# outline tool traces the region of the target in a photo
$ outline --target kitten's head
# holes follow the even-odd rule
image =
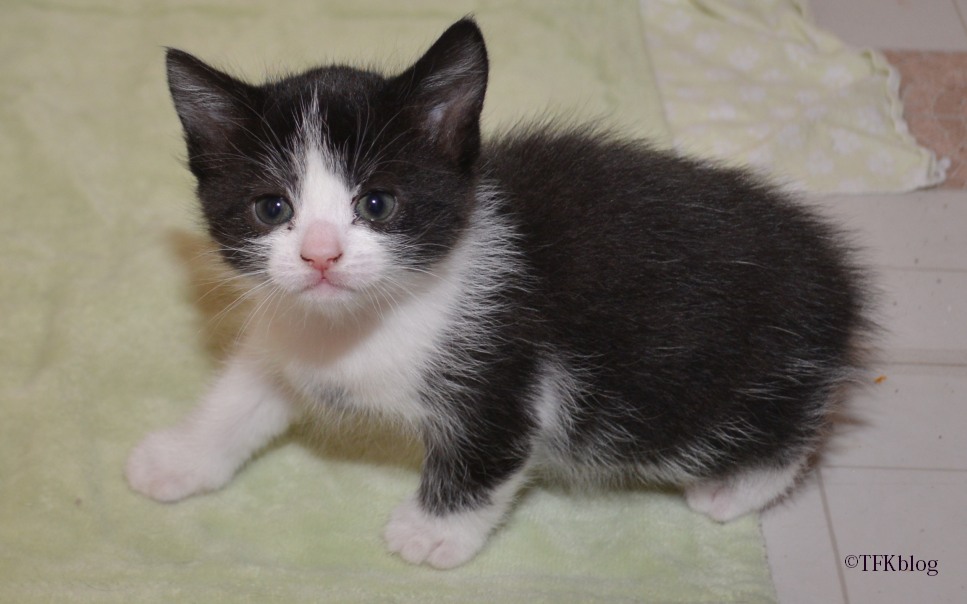
[[[259,280],[267,290],[283,292],[317,308],[343,308],[390,295],[428,273],[451,251],[466,227],[474,203],[475,165],[480,149],[479,119],[487,80],[488,63],[482,35],[473,21],[466,19],[453,24],[414,66],[394,78],[342,66],[324,67],[257,87],[243,83],[181,51],[169,50],[167,60],[169,86],[185,132],[190,169],[198,180],[198,195],[211,233],[234,268]]]

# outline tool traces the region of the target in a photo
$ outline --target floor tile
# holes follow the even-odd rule
[[[942,372],[926,370],[917,366],[887,366],[881,368],[881,381],[854,393],[845,409],[844,420],[838,423],[822,459],[823,465],[889,468],[967,470],[967,418],[967,406],[963,403],[967,395],[967,367],[959,375],[948,369]]]
[[[967,194],[963,191],[933,191],[899,196],[834,196],[812,199],[824,214],[851,233],[850,241],[861,250],[859,261],[868,267],[876,298],[875,320],[883,327],[880,362],[914,363],[967,364],[967,234]]]
[[[764,512],[761,517],[763,533],[766,543],[773,580],[781,603],[786,604],[811,604],[817,602],[833,604],[845,601],[838,574],[838,557],[835,553],[823,506],[823,500],[817,477],[814,473],[787,500]]]
[[[949,191],[931,190],[902,195],[872,195],[854,196],[838,195],[812,199],[825,214],[856,235],[852,242],[863,250],[862,259],[872,265],[880,267],[952,270],[967,270],[967,191]]]
[[[967,51],[967,36],[956,7],[952,0],[808,0],[812,14],[817,24],[835,34],[849,44],[860,47],[926,50],[946,50]]]
[[[967,564],[967,526],[962,517],[967,498],[967,339],[967,190],[967,100],[967,53],[967,0],[808,0],[817,23],[853,46],[881,48],[901,73],[901,93],[910,130],[922,144],[953,160],[946,186],[961,189],[927,191],[902,195],[833,196],[809,199],[850,231],[882,293],[879,320],[889,331],[882,340],[883,352],[867,387],[854,393],[846,421],[839,423],[817,473],[788,501],[762,514],[762,525],[777,591],[783,604],[803,602],[890,603],[899,602],[967,602],[967,584],[959,571]],[[937,576],[923,572],[873,571],[874,558],[865,558],[869,571],[844,566],[846,555],[910,555],[922,563],[937,559]],[[878,558],[877,565],[899,568],[899,558]]]
[[[904,269],[880,269],[876,271],[876,284],[881,290],[879,308],[874,316],[884,330],[880,344],[880,359],[886,363],[918,364],[926,363],[960,365],[967,364],[967,271],[947,271]]]
[[[915,602],[956,603],[967,601],[967,576],[963,572],[967,527],[962,518],[964,505],[967,500],[967,473],[896,470],[878,470],[843,468],[823,468],[821,472],[828,507],[842,568],[848,600],[857,603],[874,602],[886,604]],[[931,577],[926,571],[902,571],[897,557],[888,562],[895,570],[874,570],[872,555],[903,556],[908,562],[911,556],[923,569],[935,559],[937,574]],[[858,565],[854,568],[845,568],[849,555],[869,557],[848,560]],[[881,558],[878,567],[887,563]]]

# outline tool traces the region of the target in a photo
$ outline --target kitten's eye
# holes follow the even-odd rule
[[[355,211],[358,216],[370,222],[385,222],[394,216],[397,205],[396,198],[390,193],[379,191],[372,191],[364,194],[357,199],[355,207]]]
[[[259,221],[270,226],[277,226],[286,223],[293,217],[294,211],[289,201],[281,197],[275,196],[268,196],[257,199],[253,206],[254,214]]]

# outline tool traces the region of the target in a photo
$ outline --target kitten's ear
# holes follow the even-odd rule
[[[253,88],[211,67],[188,53],[175,49],[167,49],[167,68],[168,84],[176,109],[185,131],[190,156],[207,149],[218,148],[227,144],[233,134],[241,128],[249,111]]]
[[[465,18],[451,26],[414,65],[394,80],[393,84],[410,112],[409,116],[455,165],[468,170],[479,155],[480,143],[479,121],[488,79],[488,59],[483,37],[476,23],[471,18]]]

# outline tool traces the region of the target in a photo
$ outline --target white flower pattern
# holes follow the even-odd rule
[[[780,181],[822,192],[904,191],[942,182],[946,164],[916,144],[906,128],[891,68],[878,53],[855,51],[804,20],[803,0],[640,0],[647,42],[665,105],[665,113],[677,147],[684,152],[768,170]]]

